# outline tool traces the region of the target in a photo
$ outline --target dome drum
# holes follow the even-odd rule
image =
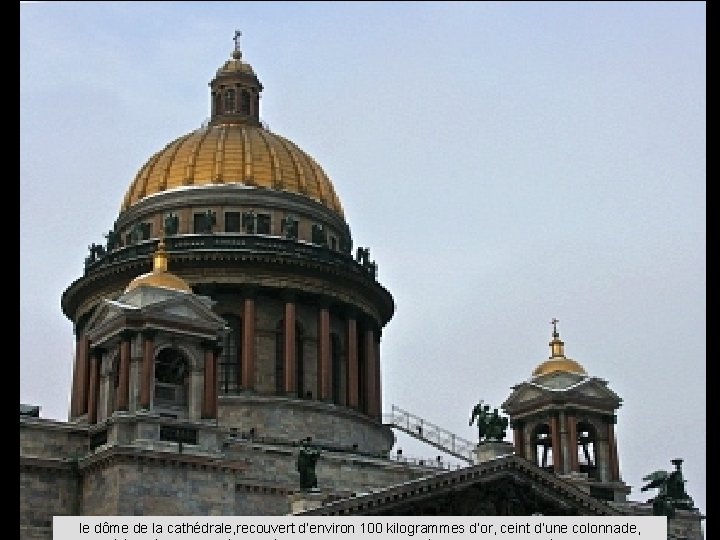
[[[352,306],[360,312],[366,313],[383,325],[393,316],[394,304],[390,293],[378,283],[370,270],[350,255],[331,251],[325,247],[295,242],[289,239],[256,235],[217,234],[213,235],[183,235],[167,237],[165,243],[173,272],[192,285],[197,290],[207,286],[224,289],[254,287],[280,291],[290,288],[318,297],[325,297],[340,304]],[[86,267],[85,275],[74,282],[62,295],[62,309],[73,321],[94,308],[100,298],[114,298],[137,276],[151,269],[150,260],[157,243],[156,238],[114,250]]]
[[[297,239],[316,244],[325,244],[335,251],[349,252],[352,248],[352,240],[347,223],[333,211],[318,203],[300,195],[235,184],[179,188],[146,198],[122,213],[117,219],[113,230],[120,244],[127,245],[134,242],[131,234],[136,227],[146,227],[145,239],[158,235],[162,229],[166,236],[177,234],[191,234],[200,232],[261,234],[284,236],[283,219],[290,218],[298,222]],[[198,216],[210,210],[214,215],[214,223],[209,229],[198,229]],[[175,219],[174,224],[165,220]]]

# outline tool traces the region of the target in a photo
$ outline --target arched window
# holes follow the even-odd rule
[[[533,437],[532,439],[535,450],[535,457],[536,463],[539,467],[550,470],[553,470],[553,453],[551,431],[549,424],[539,424],[533,431]]]
[[[236,111],[236,95],[234,89],[226,89],[224,95],[224,113],[231,113]]]
[[[161,350],[156,356],[155,365],[154,397],[153,406],[157,409],[171,409],[175,411],[179,408],[187,406],[188,400],[188,382],[190,370],[190,365],[188,360],[180,350],[169,347]]]
[[[240,318],[235,315],[229,314],[223,315],[229,329],[223,341],[223,346],[218,368],[218,391],[222,394],[237,393],[241,388],[242,358],[242,322]]]
[[[244,89],[241,93],[241,97],[240,110],[241,114],[248,115],[250,114],[250,95],[249,91]]]
[[[577,449],[579,469],[580,472],[587,473],[589,478],[596,478],[598,473],[596,459],[596,448],[597,438],[595,426],[588,422],[582,421],[577,423]]]

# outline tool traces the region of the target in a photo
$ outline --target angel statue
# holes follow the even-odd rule
[[[473,408],[469,422],[469,426],[476,422],[478,429],[478,434],[479,442],[486,441],[502,441],[505,437],[508,424],[508,419],[499,415],[497,407],[490,413],[490,405],[484,404],[481,399]]]

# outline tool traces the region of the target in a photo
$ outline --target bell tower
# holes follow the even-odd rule
[[[550,357],[536,368],[529,379],[513,387],[511,394],[501,406],[510,419],[516,454],[533,462],[538,466],[575,482],[593,496],[607,501],[624,502],[631,489],[621,480],[615,431],[616,413],[623,401],[607,385],[606,381],[588,374],[579,363],[565,355],[564,346],[557,328],[558,319],[552,319],[553,330],[550,345]]]

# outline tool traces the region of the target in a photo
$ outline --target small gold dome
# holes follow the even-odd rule
[[[167,255],[163,241],[161,241],[156,252],[153,256],[153,271],[143,274],[134,278],[126,288],[124,292],[127,293],[141,286],[156,287],[171,289],[189,293],[193,292],[187,282],[181,278],[167,271]]]
[[[568,358],[552,358],[541,363],[533,372],[534,377],[547,374],[553,372],[568,372],[583,375],[587,374],[583,367],[576,361]]]
[[[576,361],[566,357],[564,351],[564,342],[560,340],[557,328],[558,319],[554,319],[550,322],[553,326],[552,340],[549,344],[551,348],[551,354],[550,358],[539,365],[532,373],[533,377],[543,375],[554,372],[564,372],[573,373],[581,375],[588,375],[583,367]]]
[[[165,148],[154,155],[142,166],[126,193],[121,208],[121,212],[148,196],[181,187],[236,184],[290,192],[311,198],[342,216],[343,210],[331,181],[314,159],[289,140],[268,131],[262,127],[245,123],[211,124],[171,141]]]

